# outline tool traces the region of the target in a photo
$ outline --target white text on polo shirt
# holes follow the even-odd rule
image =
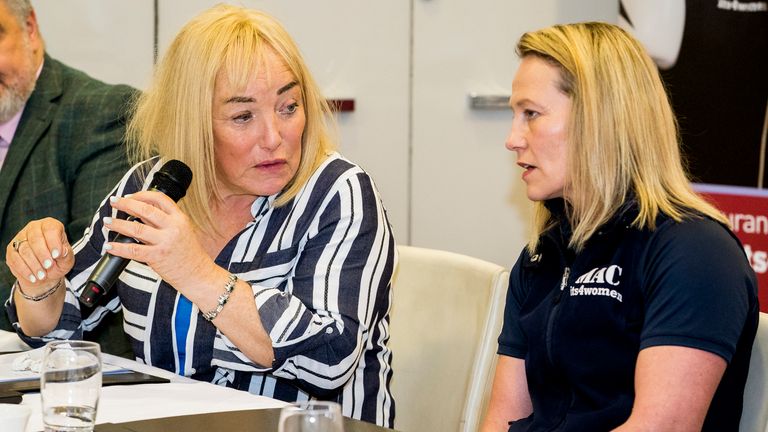
[[[613,265],[606,267],[601,267],[595,268],[577,278],[575,282],[578,286],[570,286],[570,296],[605,296],[610,297],[622,302],[622,294],[614,289],[603,286],[588,286],[591,285],[603,285],[608,284],[613,286],[617,286],[621,283],[619,279],[622,273],[622,268],[617,265]]]

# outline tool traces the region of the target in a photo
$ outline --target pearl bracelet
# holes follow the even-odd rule
[[[230,273],[229,278],[224,288],[225,290],[218,298],[216,308],[202,314],[203,318],[209,321],[211,321],[217,317],[219,313],[223,310],[224,306],[228,301],[231,294],[235,286],[238,279],[236,275]]]
[[[51,288],[39,295],[35,296],[31,296],[25,293],[22,289],[17,279],[14,285],[14,288],[17,289],[23,298],[34,302],[38,302],[50,296],[56,292],[63,284],[63,277]]]

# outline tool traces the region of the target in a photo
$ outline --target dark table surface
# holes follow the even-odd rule
[[[277,432],[280,409],[260,409],[254,410],[210,413],[137,421],[115,424],[111,423],[96,425],[95,432],[166,432],[171,431],[200,432],[215,432],[219,431],[234,432]],[[356,420],[344,418],[344,424],[345,432],[392,432],[393,430]]]

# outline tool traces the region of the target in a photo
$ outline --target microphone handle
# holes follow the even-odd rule
[[[80,301],[91,308],[115,283],[128,264],[130,260],[109,254],[105,254],[94,269],[85,289],[81,292]],[[121,235],[118,235],[112,242],[122,243],[126,244],[139,242],[133,238]]]

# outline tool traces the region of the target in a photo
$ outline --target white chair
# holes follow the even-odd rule
[[[393,374],[391,388],[396,405],[395,429],[405,432],[431,432],[476,431],[479,425],[487,402],[496,361],[497,338],[500,331],[509,273],[502,267],[479,259],[443,251],[399,245],[399,264],[393,287],[393,301],[390,327],[391,337],[389,345],[393,352]]]
[[[759,324],[752,351],[748,376],[743,399],[744,403],[739,430],[741,432],[768,432],[768,314],[760,312]]]

